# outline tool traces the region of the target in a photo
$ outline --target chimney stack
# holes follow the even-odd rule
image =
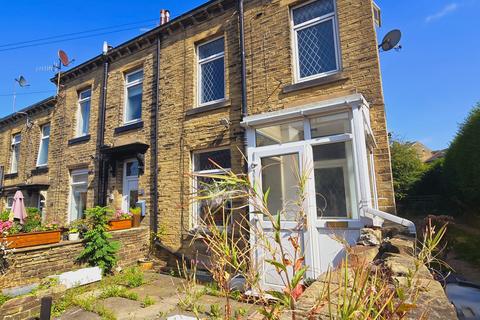
[[[160,12],[160,25],[162,25],[169,22],[170,20],[170,14],[169,10],[163,9]]]

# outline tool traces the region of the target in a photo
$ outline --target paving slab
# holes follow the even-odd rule
[[[119,297],[110,297],[100,302],[105,308],[113,312],[117,319],[117,320],[128,319],[132,319],[132,314],[136,311],[141,308],[141,302]]]
[[[92,312],[86,311],[78,307],[74,307],[69,309],[60,316],[61,317],[54,318],[54,320],[101,320],[101,317],[97,314]]]

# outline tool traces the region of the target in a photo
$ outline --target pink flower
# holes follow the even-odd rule
[[[0,233],[6,232],[7,231],[12,227],[13,223],[10,221],[0,221]]]

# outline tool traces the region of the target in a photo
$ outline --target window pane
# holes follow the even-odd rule
[[[86,207],[87,195],[86,188],[80,187],[72,187],[72,200],[70,216],[70,220],[72,221],[83,218]]]
[[[334,7],[333,0],[320,0],[308,4],[293,10],[293,20],[295,25],[308,21],[321,16],[325,15],[334,11]]]
[[[257,147],[290,142],[304,140],[304,126],[303,121],[295,121],[297,122],[286,123],[267,127],[261,128],[256,130],[256,145]]]
[[[132,81],[142,80],[143,78],[143,70],[140,70],[140,71],[127,75],[127,83],[134,82]]]
[[[302,78],[330,71],[336,70],[337,68],[335,47],[333,25],[333,21],[331,19],[297,31],[299,69],[300,77]]]
[[[42,128],[42,135],[43,137],[51,135],[50,134],[50,125],[44,125]]]
[[[72,177],[72,182],[75,183],[82,183],[87,184],[88,180],[88,173],[83,173],[85,174],[73,174]]]
[[[219,53],[222,53],[224,50],[224,41],[223,37],[218,39],[210,42],[199,46],[198,51],[199,59],[203,59]]]
[[[200,64],[201,72],[201,103],[205,103],[218,100],[223,99],[225,95],[224,65],[224,58],[222,57],[206,63]]]
[[[231,168],[231,157],[230,150],[226,149],[222,150],[219,150],[207,152],[198,153],[194,155],[195,159],[195,171],[201,171],[206,170],[219,169],[218,165],[219,166],[224,169],[228,169]]]
[[[47,164],[48,160],[49,139],[49,138],[45,138],[41,140],[41,142],[38,159],[38,165],[43,165]]]
[[[90,100],[89,100],[82,102],[80,105],[80,110],[79,129],[78,133],[81,137],[83,135],[87,135],[89,131],[89,127],[90,107]]]
[[[138,176],[139,172],[138,163],[138,161],[129,161],[131,162],[127,162],[126,167],[126,176]]]
[[[350,123],[347,112],[340,114],[315,118],[310,119],[311,133],[311,137],[314,138],[322,137],[340,134],[347,133],[351,133]]]
[[[316,195],[317,215],[319,218],[324,217],[330,217],[351,218],[356,207],[355,192],[354,175],[352,155],[350,142],[342,142],[331,144],[313,146],[314,169],[315,189]]]
[[[126,112],[126,122],[142,118],[141,117],[142,94],[142,84],[140,84],[127,88],[128,94]]]
[[[267,205],[270,213],[273,215],[280,213],[282,220],[296,220],[299,211],[297,206],[299,187],[299,183],[298,179],[299,175],[299,158],[298,154],[290,154],[286,155],[266,157],[261,159],[261,165],[262,189],[265,194],[269,190],[268,202]],[[263,218],[267,220],[268,216]]]
[[[13,145],[11,159],[11,168],[10,172],[12,173],[16,173],[18,170],[18,166],[20,154],[20,143],[17,143]]]
[[[231,200],[225,197],[217,196],[219,197],[212,197],[206,200],[201,200],[196,202],[198,216],[200,224],[214,224],[218,226],[224,225],[224,221],[227,222],[231,212],[232,204]],[[212,194],[216,194],[220,189],[221,187],[216,185],[215,179],[204,177],[196,177],[196,189],[195,191],[197,196],[208,196]]]
[[[21,134],[18,134],[14,136],[13,139],[13,143],[17,143],[21,142]]]
[[[91,90],[87,90],[80,93],[80,98],[81,100],[84,99],[91,97]]]

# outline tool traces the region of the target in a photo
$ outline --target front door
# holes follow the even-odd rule
[[[257,234],[252,233],[252,239],[255,250],[256,267],[260,274],[261,287],[270,290],[281,290],[284,286],[285,276],[279,276],[274,266],[265,260],[275,260],[280,261],[282,252],[274,240],[274,225],[277,215],[280,214],[281,224],[280,237],[285,257],[293,262],[295,258],[293,246],[289,238],[298,238],[302,253],[305,257],[305,263],[309,266],[313,264],[311,257],[311,246],[306,222],[310,219],[304,215],[309,212],[307,200],[299,203],[301,190],[307,181],[303,181],[302,174],[304,167],[304,146],[282,148],[280,152],[277,148],[252,153],[254,168],[253,172],[255,184],[263,194],[268,194],[267,207],[271,215],[263,215],[252,212],[251,219],[256,225]],[[311,269],[306,273],[311,274]]]
[[[123,175],[123,186],[122,209],[124,212],[128,212],[130,208],[134,208],[138,200],[138,180],[139,180],[138,176],[139,172],[138,165],[138,160],[133,159],[131,160],[127,160],[124,162]]]
[[[263,194],[268,193],[267,206],[271,214],[281,213],[281,240],[287,255],[292,256],[293,247],[288,238],[298,235],[308,271],[306,277],[315,278],[332,268],[336,267],[345,255],[345,245],[355,243],[359,236],[361,222],[358,218],[358,206],[352,142],[347,139],[338,139],[326,142],[322,140],[308,144],[297,142],[291,143],[289,147],[284,145],[256,149],[251,155],[251,162],[254,168],[253,177],[256,186]],[[274,246],[274,229],[270,219],[252,213],[251,220],[258,226],[253,230],[263,230],[263,237],[254,236],[253,244],[256,250],[256,264],[261,277],[261,287],[268,290],[281,290],[284,286],[284,279],[278,276],[274,266],[265,261],[272,258],[272,251],[276,250]],[[275,261],[280,259],[278,249]]]

